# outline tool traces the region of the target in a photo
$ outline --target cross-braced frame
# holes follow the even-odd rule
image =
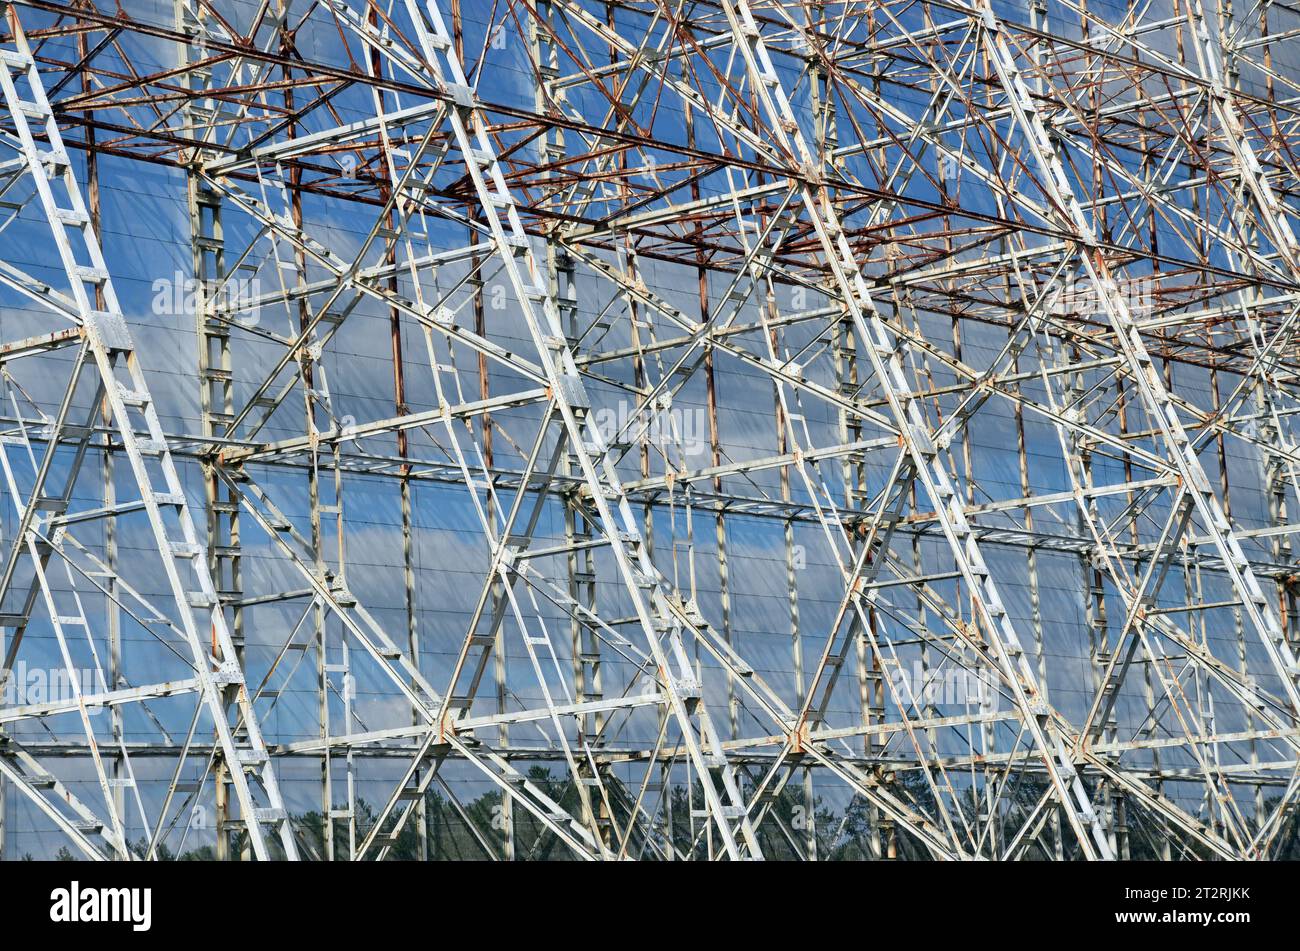
[[[0,2],[0,501],[0,852],[158,858],[203,848],[218,858],[1276,858],[1296,853],[1300,762],[1295,334],[1300,323],[1300,11],[1274,0],[773,2],[754,0],[178,0],[174,3]]]

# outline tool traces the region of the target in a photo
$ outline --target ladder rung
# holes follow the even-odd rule
[[[47,164],[56,169],[63,168],[65,169],[70,167],[70,160],[65,150],[50,150],[39,153],[39,159],[42,164]]]
[[[2,61],[11,68],[24,70],[28,69],[33,65],[33,61],[31,57],[18,51],[6,50],[0,50],[0,61]]]
[[[214,684],[218,686],[225,686],[242,683],[244,680],[242,672],[238,667],[221,667],[211,673],[211,677]]]
[[[73,276],[78,279],[84,282],[96,284],[101,284],[107,281],[109,277],[108,272],[104,269],[92,266],[74,266],[73,271]]]
[[[65,225],[79,227],[89,224],[89,217],[83,212],[72,209],[59,208],[55,210],[55,218]]]

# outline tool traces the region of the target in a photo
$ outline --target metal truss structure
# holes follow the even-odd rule
[[[107,858],[162,858],[203,844],[218,858],[442,858],[438,829],[454,829],[472,857],[620,859],[898,858],[1277,858],[1296,850],[1300,791],[1300,626],[1296,555],[1300,387],[1300,8],[1280,0],[943,0],[77,0],[0,1],[0,506],[0,851]],[[48,672],[45,696],[29,691],[31,670]]]

